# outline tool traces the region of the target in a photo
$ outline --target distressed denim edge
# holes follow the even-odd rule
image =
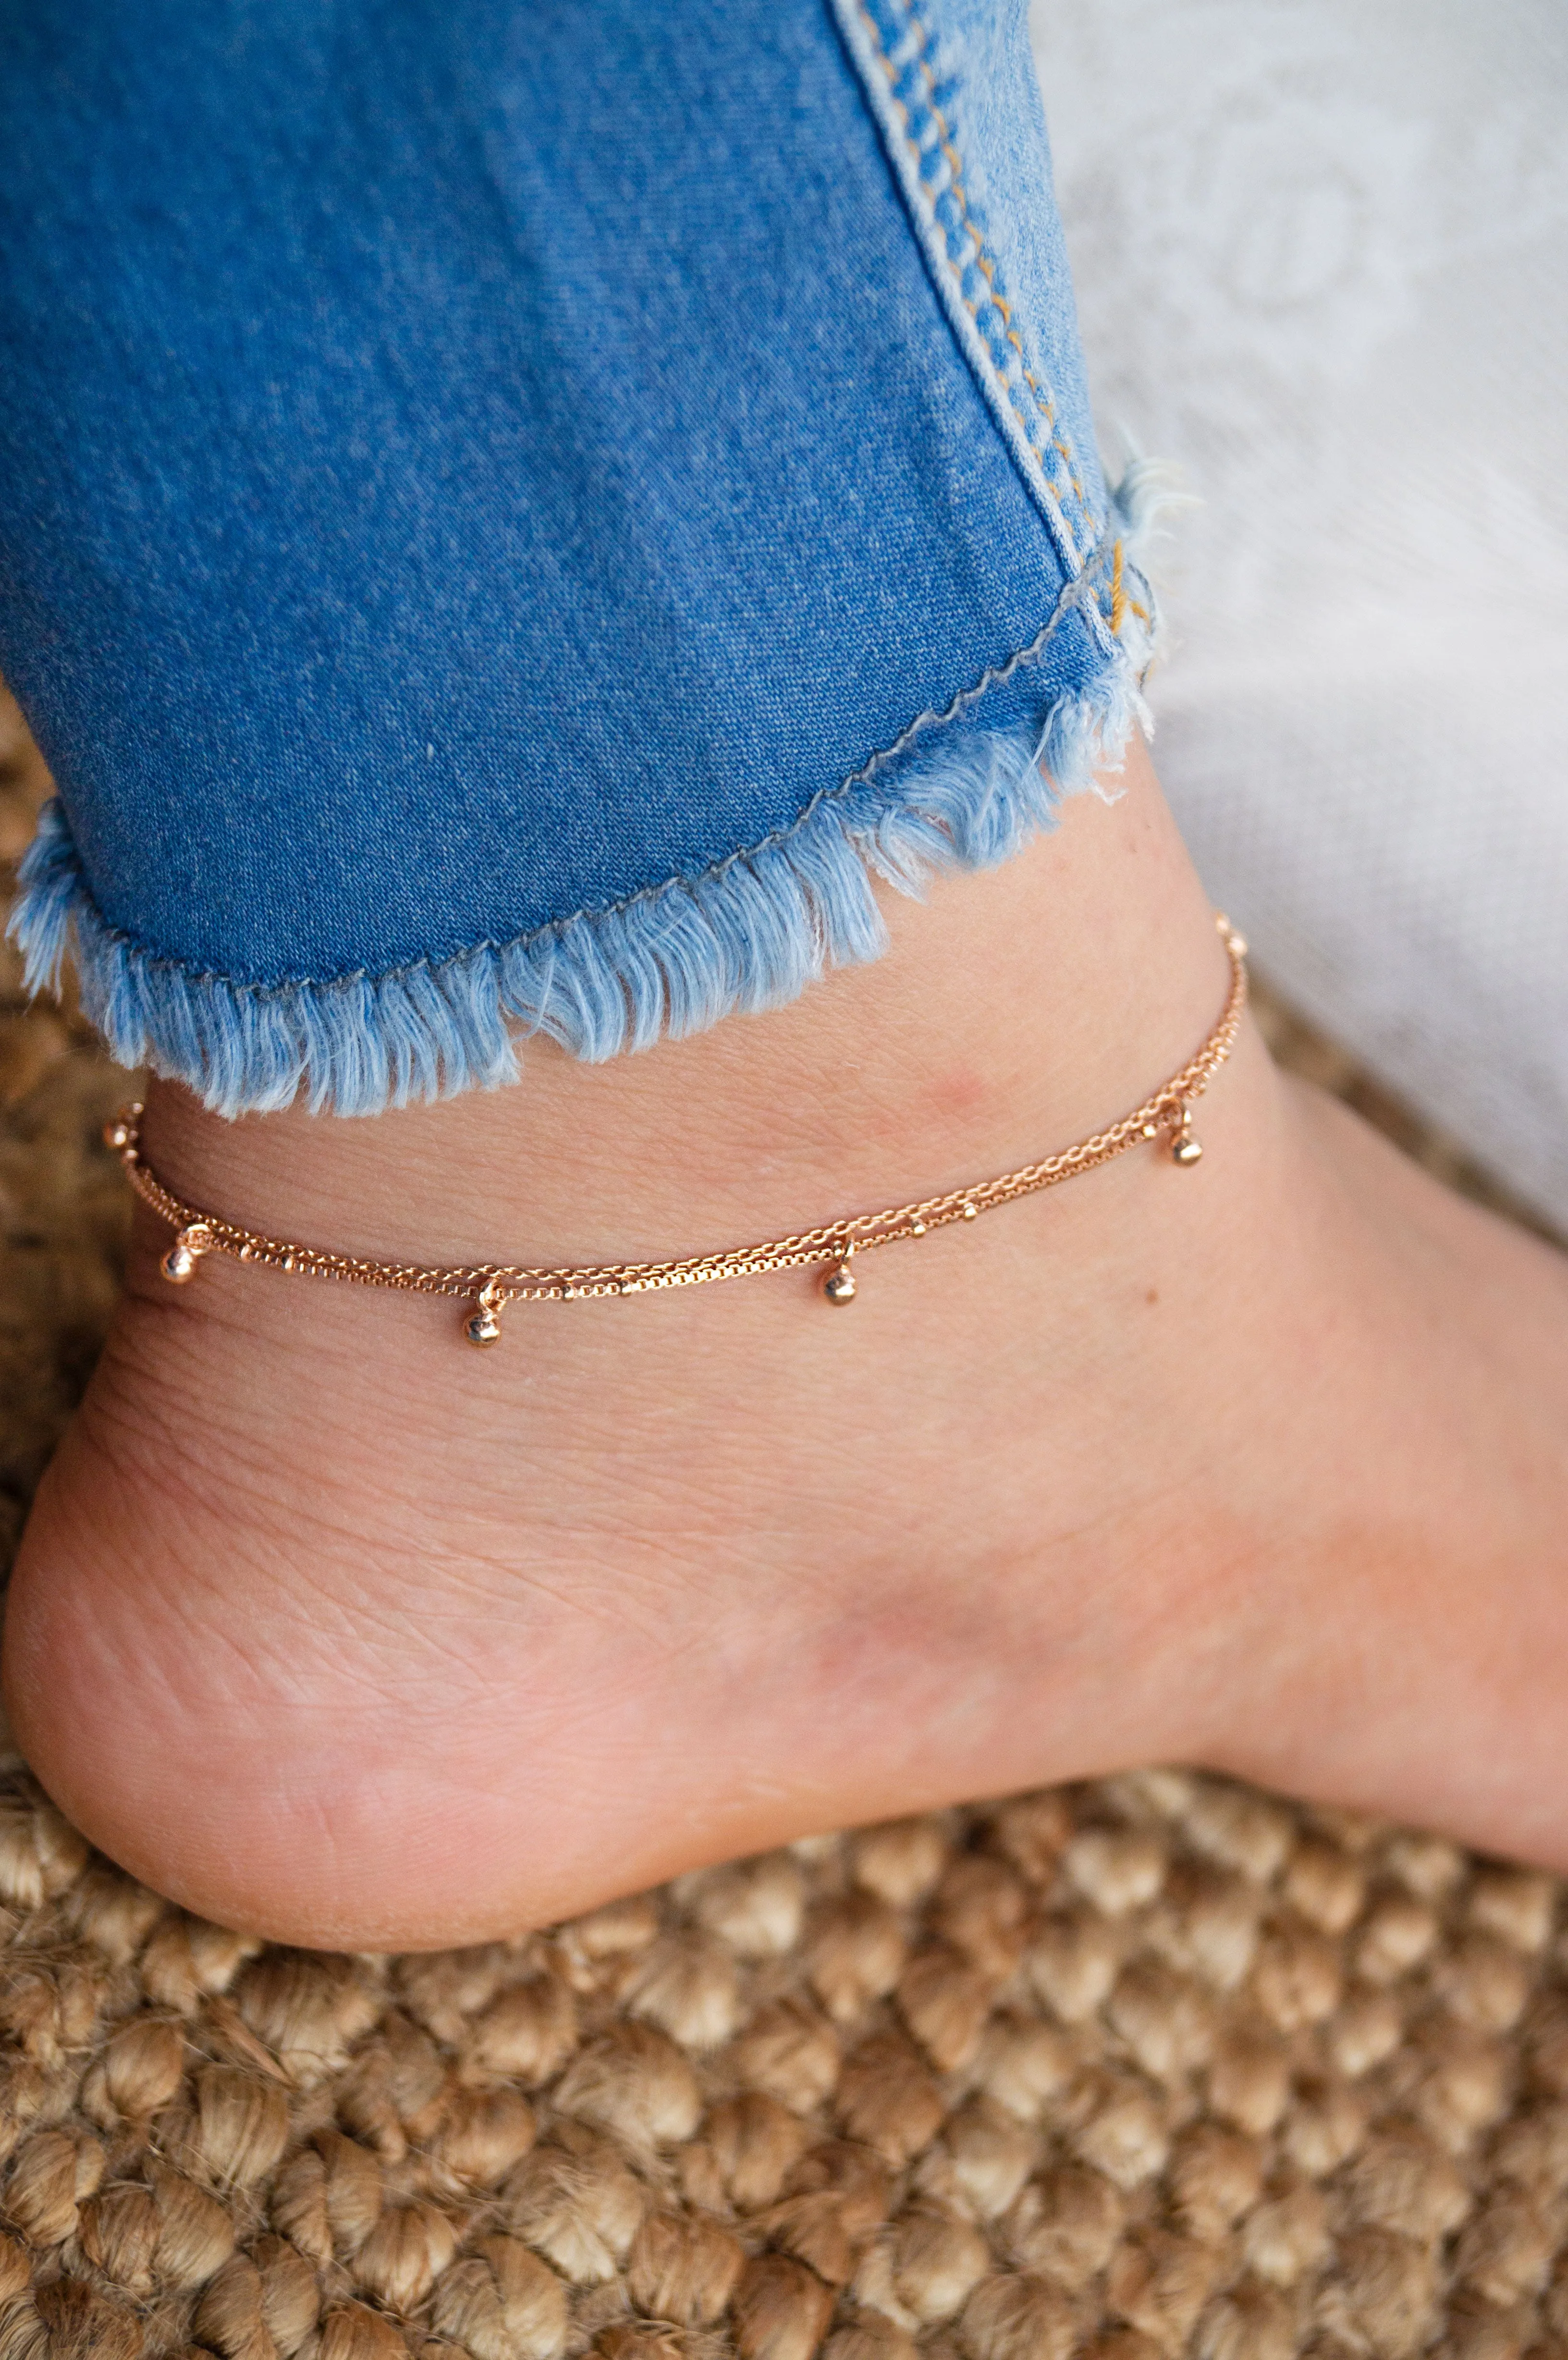
[[[1118,761],[1133,727],[1150,726],[1140,691],[1157,636],[1152,596],[1127,546],[1155,527],[1163,495],[1154,468],[1134,467],[1112,504],[1130,533],[1108,547],[1109,565],[1069,583],[1036,639],[940,713],[926,714],[843,785],[821,792],[788,828],[691,878],[675,877],[609,908],[579,912],[505,943],[484,941],[438,962],[419,961],[385,973],[256,986],[152,955],[106,921],[96,906],[59,798],[47,804],[21,868],[7,934],[24,951],[26,989],[59,993],[67,950],[72,952],[84,1011],[117,1062],[178,1081],[221,1116],[280,1110],[303,1096],[311,1113],[365,1114],[518,1079],[517,1036],[542,1032],[584,1061],[600,1061],[788,1002],[833,967],[876,959],[887,941],[874,880],[918,899],[936,874],[997,865],[1054,823],[1059,803]],[[1082,689],[1059,696],[1036,728],[982,734],[899,764],[925,727],[939,729],[1043,648],[1073,612],[1083,614],[1102,652],[1102,670]]]

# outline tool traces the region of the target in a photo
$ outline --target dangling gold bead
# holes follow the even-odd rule
[[[857,1291],[855,1279],[847,1256],[831,1270],[822,1282],[822,1293],[827,1301],[835,1306],[842,1306],[854,1302]]]
[[[162,1257],[159,1266],[162,1277],[171,1284],[185,1284],[194,1278],[201,1254],[209,1249],[209,1233],[204,1229],[191,1227],[180,1229],[173,1243]]]
[[[501,1338],[502,1331],[496,1301],[487,1287],[477,1295],[474,1309],[463,1324],[463,1332],[467,1340],[476,1347],[483,1348],[496,1344]]]
[[[103,1137],[105,1146],[116,1153],[123,1153],[131,1142],[132,1133],[130,1125],[125,1117],[120,1116],[106,1123],[103,1129]]]
[[[1201,1144],[1192,1134],[1189,1107],[1183,1100],[1176,1099],[1165,1109],[1160,1119],[1146,1130],[1146,1135],[1155,1134],[1162,1138],[1173,1163],[1181,1167],[1191,1167],[1200,1162],[1203,1152]]]

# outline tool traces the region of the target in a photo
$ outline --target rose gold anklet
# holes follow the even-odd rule
[[[622,1295],[827,1263],[820,1292],[832,1305],[848,1305],[857,1295],[855,1257],[900,1240],[916,1238],[1045,1189],[1110,1161],[1141,1141],[1160,1143],[1179,1167],[1195,1164],[1203,1153],[1191,1130],[1189,1109],[1232,1052],[1247,1000],[1246,943],[1222,914],[1215,919],[1232,966],[1230,989],[1217,1022],[1191,1059],[1137,1108],[1103,1131],[1037,1163],[966,1188],[735,1250],[670,1261],[539,1268],[490,1265],[446,1267],[380,1262],[268,1238],[181,1201],[158,1180],[139,1153],[140,1104],[130,1105],[105,1130],[106,1143],[120,1154],[136,1194],[178,1233],[159,1265],[166,1281],[181,1285],[193,1277],[202,1258],[213,1252],[296,1274],[463,1299],[463,1334],[474,1346],[493,1345],[501,1336],[500,1314],[509,1302]]]

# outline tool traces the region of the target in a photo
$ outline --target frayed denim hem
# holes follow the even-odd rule
[[[277,1111],[303,1096],[310,1110],[359,1115],[516,1080],[517,1034],[543,1033],[587,1061],[703,1031],[731,1012],[756,1012],[789,1001],[830,967],[875,959],[887,942],[874,879],[916,898],[937,873],[996,865],[1053,823],[1059,802],[1117,762],[1133,727],[1148,723],[1139,686],[1152,647],[1152,607],[1123,592],[1123,544],[1116,543],[1108,592],[1078,576],[1035,641],[942,713],[926,716],[855,778],[820,795],[789,827],[693,878],[675,878],[606,909],[579,912],[507,943],[484,942],[438,963],[418,962],[384,974],[253,986],[151,956],[105,922],[93,900],[60,802],[47,805],[20,871],[21,891],[7,931],[25,951],[27,989],[58,990],[67,946],[73,947],[83,1007],[118,1061],[183,1083],[214,1113]],[[1039,653],[1059,622],[1082,610],[1102,641],[1105,669],[1084,689],[1057,700],[1039,730],[978,735],[916,761],[895,762],[923,727],[954,718],[997,680]],[[1147,529],[1160,487],[1152,479],[1122,486],[1118,515]]]
[[[999,863],[1052,821],[1058,799],[1090,783],[1094,767],[1115,758],[1136,717],[1137,691],[1127,680],[1111,695],[1069,699],[1053,711],[1043,740],[994,734],[930,761],[883,810],[873,792],[820,805],[780,838],[601,912],[583,912],[506,944],[483,943],[437,964],[419,963],[384,974],[268,986],[240,984],[149,956],[107,924],[93,903],[60,803],[49,803],[21,869],[21,894],[8,929],[26,952],[26,988],[56,989],[71,936],[84,1009],[118,1062],[185,1083],[208,1109],[226,1116],[283,1109],[304,1091],[310,1110],[359,1115],[517,1078],[514,1030],[548,1034],[576,1056],[595,1061],[704,1030],[730,1012],[755,1012],[789,1001],[829,967],[877,958],[887,941],[872,876],[917,897],[936,872]]]

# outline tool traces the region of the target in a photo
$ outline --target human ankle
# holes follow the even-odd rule
[[[1125,796],[1069,803],[1059,830],[1000,869],[941,880],[924,908],[887,896],[891,948],[878,964],[843,971],[786,1008],[604,1066],[583,1066],[544,1041],[525,1045],[523,1081],[512,1089],[350,1122],[290,1111],[227,1123],[204,1113],[183,1091],[154,1086],[143,1131],[147,1159],[182,1193],[232,1218],[346,1251],[433,1259],[596,1260],[667,1253],[820,1220],[909,1192],[936,1191],[1030,1159],[1125,1110],[1189,1054],[1213,1020],[1225,989],[1225,964],[1196,882],[1139,742],[1129,756]]]

